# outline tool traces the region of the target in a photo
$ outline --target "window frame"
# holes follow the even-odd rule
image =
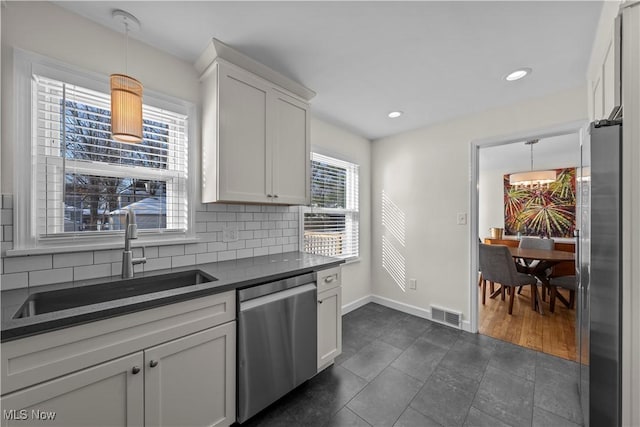
[[[348,216],[354,216],[350,220],[354,220],[358,223],[354,228],[357,233],[356,245],[357,247],[357,255],[341,256],[333,256],[344,260],[349,263],[359,261],[360,257],[360,165],[354,161],[348,160],[340,156],[333,153],[327,153],[320,149],[312,149],[310,155],[310,186],[313,175],[312,171],[314,154],[333,160],[337,163],[348,163],[356,167],[357,179],[357,184],[347,179],[344,192],[349,193],[349,186],[357,195],[357,204],[355,209],[343,208],[319,208],[310,206],[301,206],[299,214],[299,243],[300,251],[304,252],[305,242],[304,234],[305,230],[305,213],[321,213],[345,215],[345,222],[349,221]],[[341,167],[339,164],[333,166]]]
[[[36,158],[31,154],[36,143],[33,138],[35,122],[32,118],[32,75],[39,75],[107,94],[110,92],[108,76],[102,74],[81,70],[53,59],[15,48],[13,57],[14,63],[13,69],[15,113],[13,134],[14,162],[13,184],[14,198],[14,249],[7,251],[7,255],[23,255],[32,253],[61,252],[72,250],[107,248],[116,248],[122,246],[123,231],[77,233],[66,235],[40,237],[38,233],[36,213],[36,192],[33,187],[36,180]],[[140,230],[139,237],[140,244],[173,244],[195,240],[195,200],[197,190],[195,180],[197,150],[196,131],[198,124],[197,109],[193,103],[145,89],[143,104],[188,116],[187,128],[187,152],[188,156],[186,186],[187,230]]]

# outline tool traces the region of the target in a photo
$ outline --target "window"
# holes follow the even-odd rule
[[[342,258],[355,258],[359,256],[359,230],[358,165],[312,152],[311,161],[311,207],[302,207],[304,224],[303,245],[304,251],[311,253]]]
[[[143,141],[136,145],[111,140],[110,121],[110,95],[41,75],[33,74],[32,79],[32,146],[35,170],[32,176],[32,192],[35,196],[33,214],[35,221],[33,233],[38,239],[89,234],[103,234],[124,229],[124,208],[134,208],[140,231],[186,231],[188,227],[187,202],[188,144],[188,119],[185,115],[146,105],[143,106]]]

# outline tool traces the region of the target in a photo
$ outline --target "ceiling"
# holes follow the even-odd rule
[[[58,5],[118,31],[123,30],[111,17],[111,10],[121,8],[133,14],[141,21],[141,30],[131,36],[192,63],[214,37],[317,92],[311,104],[315,115],[372,140],[464,115],[579,86],[585,83],[587,67],[602,4],[598,1],[499,1],[441,2],[427,1],[393,2],[371,1],[282,2],[144,1],[59,1]],[[503,79],[506,74],[520,67],[533,68],[531,75],[520,81],[508,82]],[[395,109],[405,112],[399,119],[389,119],[386,115]]]
[[[533,147],[534,170],[540,170],[576,166],[580,164],[580,138],[578,132],[571,134],[542,138]],[[499,171],[503,173],[521,172],[531,170],[531,147],[522,141],[498,146],[480,148],[479,154],[479,171]]]

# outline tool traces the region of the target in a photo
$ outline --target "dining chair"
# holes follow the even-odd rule
[[[569,276],[564,276],[554,277],[549,280],[550,288],[550,312],[553,313],[554,311],[556,298],[561,297],[558,293],[558,287],[569,290],[569,297],[568,308],[573,309],[575,308],[575,296],[577,288],[577,281],[575,275],[571,275]]]
[[[503,290],[507,287],[511,288],[508,313],[512,315],[515,291],[515,287],[528,285],[532,286],[531,294],[533,302],[534,288],[532,287],[537,285],[537,279],[529,274],[518,272],[510,252],[507,246],[499,245],[492,245],[480,244],[479,251],[479,265],[483,280],[490,281],[501,284]]]
[[[553,250],[555,247],[555,243],[554,239],[548,239],[527,237],[523,237],[519,243],[519,248],[528,249],[534,249]],[[535,260],[529,260],[519,259],[518,264],[518,271],[526,273],[534,269],[538,265],[539,261]],[[548,268],[545,272],[546,276],[550,276],[552,269]],[[545,289],[543,287],[542,294],[543,302],[546,298]],[[522,287],[519,287],[518,294],[522,292]]]

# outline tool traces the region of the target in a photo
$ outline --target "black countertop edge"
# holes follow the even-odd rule
[[[158,276],[174,272],[198,269],[216,278],[213,282],[140,295],[133,297],[116,300],[23,318],[3,321],[0,336],[0,342],[5,342],[123,315],[215,294],[279,280],[337,266],[345,262],[345,260],[297,252],[265,256],[213,263],[187,266],[144,273],[135,275],[135,278],[140,277]],[[115,282],[122,279],[113,277],[86,281],[81,285],[89,286],[93,284]],[[277,271],[244,274],[249,267],[261,269],[274,269]],[[248,277],[234,278],[238,274]],[[288,263],[298,265],[284,267]],[[67,287],[75,287],[70,282]]]

